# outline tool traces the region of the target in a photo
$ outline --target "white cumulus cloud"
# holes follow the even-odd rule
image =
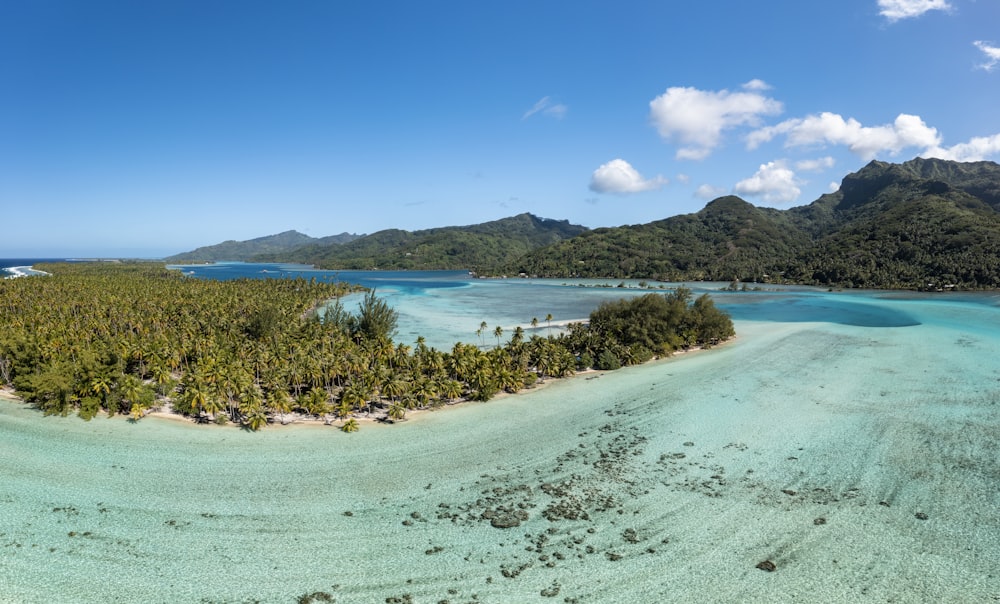
[[[973,44],[986,55],[986,61],[978,66],[987,71],[991,71],[998,64],[1000,64],[1000,47],[995,46],[983,41],[975,41]]]
[[[922,154],[924,156],[963,162],[980,161],[1000,153],[1000,133],[987,137],[973,137],[969,142],[956,144],[950,147],[934,147],[929,149]]]
[[[709,91],[688,87],[671,87],[650,102],[650,118],[661,136],[668,141],[676,141],[682,145],[675,154],[678,159],[703,159],[722,143],[722,131],[744,125],[757,126],[763,116],[780,114],[784,107],[780,102],[759,93],[767,84],[759,80],[753,80],[745,85],[746,92],[731,92],[727,90]]]
[[[891,23],[902,19],[918,17],[932,10],[949,10],[952,8],[947,0],[877,0],[881,15],[887,18]]]
[[[533,115],[540,113],[558,119],[562,119],[566,114],[568,110],[567,106],[561,103],[554,102],[550,96],[545,96],[538,101],[527,111],[522,115],[522,120],[527,119]]]
[[[892,124],[871,127],[865,126],[853,118],[845,119],[838,114],[824,112],[818,115],[790,119],[773,126],[762,128],[750,134],[747,139],[748,148],[752,149],[780,135],[785,135],[785,147],[806,146],[843,145],[864,159],[872,159],[877,155],[884,152],[896,155],[906,148],[913,147],[924,149],[940,145],[940,136],[935,128],[927,126],[919,116],[900,114]]]
[[[758,197],[769,203],[789,203],[795,201],[801,193],[800,182],[793,171],[782,161],[778,160],[763,164],[753,176],[740,181],[733,187],[736,194]]]
[[[659,189],[669,181],[661,176],[650,179],[644,179],[638,171],[626,161],[622,159],[614,159],[602,165],[593,172],[589,188],[593,191],[600,193],[628,194]]]

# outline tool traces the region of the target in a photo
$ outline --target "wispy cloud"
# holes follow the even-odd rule
[[[744,90],[757,91],[763,91],[772,89],[772,86],[766,82],[760,79],[752,79],[741,86]]]
[[[810,172],[821,172],[834,166],[835,162],[834,158],[829,156],[828,156],[816,159],[802,160],[795,163],[796,170]]]
[[[724,131],[743,125],[757,126],[763,116],[780,114],[783,108],[782,103],[758,93],[768,85],[760,80],[752,80],[744,85],[745,92],[709,91],[686,87],[672,87],[650,102],[650,118],[662,137],[669,141],[676,141],[682,145],[675,154],[678,159],[704,159],[721,144]]]
[[[982,41],[975,41],[973,44],[986,55],[986,61],[978,66],[979,67],[987,71],[992,71],[1000,62],[1000,47],[994,46],[989,43]]]
[[[546,115],[558,119],[562,119],[568,111],[568,107],[565,104],[554,102],[550,96],[545,96],[538,101],[527,111],[522,115],[522,120],[525,120],[536,114]]]
[[[711,200],[726,194],[727,189],[709,184],[702,184],[695,190],[694,195],[697,198],[704,200]]]
[[[633,166],[623,159],[615,159],[602,165],[593,172],[589,188],[594,192],[603,193],[625,194],[643,192],[658,189],[668,183],[666,178],[659,176],[646,180]]]
[[[947,11],[953,9],[947,0],[878,0],[878,5],[880,10],[880,14],[885,17],[891,22],[895,22],[904,19],[918,17],[932,10],[943,10]]]

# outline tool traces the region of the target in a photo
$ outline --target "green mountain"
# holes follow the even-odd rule
[[[940,289],[952,286],[963,288],[1000,288],[1000,166],[992,162],[961,163],[931,159],[916,159],[902,164],[872,162],[858,172],[845,177],[838,192],[816,202],[812,206],[829,206],[831,221],[818,231],[813,246],[788,267],[784,278],[799,282],[878,288]]]
[[[229,240],[215,245],[201,247],[194,250],[165,258],[168,263],[181,263],[227,261],[248,261],[261,254],[276,254],[293,250],[309,244],[328,245],[342,244],[357,239],[357,235],[347,233],[318,239],[291,230],[282,233],[244,241]]]
[[[788,215],[778,210],[756,207],[733,195],[714,200],[698,213],[678,216],[647,224],[597,229],[552,246],[538,250],[504,267],[501,272],[560,277],[578,276],[623,278],[632,277],[662,280],[730,280],[735,275],[762,276],[774,271],[808,247],[810,238]]]
[[[392,229],[361,237],[346,234],[317,240],[293,231],[243,242],[227,242],[166,259],[170,262],[233,260],[301,262],[331,269],[469,269],[483,274],[570,277],[642,278],[669,281],[710,280],[756,282],[781,282],[853,287],[923,289],[1000,288],[1000,165],[992,162],[957,162],[919,158],[900,164],[875,161],[843,179],[840,189],[804,206],[784,210],[759,208],[735,196],[720,197],[698,212],[644,224],[591,230],[562,221],[542,219],[528,213],[478,225],[445,227],[412,232]]]
[[[291,261],[312,264],[322,268],[352,270],[376,269],[421,270],[451,269],[456,270],[475,270],[491,269],[502,264],[512,262],[532,250],[571,238],[587,231],[586,227],[572,225],[567,222],[540,218],[530,214],[523,214],[477,225],[445,227],[411,232],[395,229],[380,231],[341,245],[310,244],[289,253],[280,252],[256,256],[257,261]]]
[[[717,198],[699,212],[646,224],[594,230],[575,238],[533,252],[495,271],[543,276],[626,277],[679,281],[694,280],[775,281],[855,287],[928,289],[1000,287],[1000,166],[992,162],[963,163],[919,158],[899,165],[875,161],[843,179],[839,191],[821,197],[810,205],[786,210],[758,208],[736,197]]]

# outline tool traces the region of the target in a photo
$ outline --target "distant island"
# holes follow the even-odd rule
[[[416,231],[390,230],[332,240],[303,240],[305,236],[291,232],[241,243],[229,242],[168,258],[169,262],[236,260],[305,263],[328,269],[469,270],[484,276],[510,276],[628,278],[679,282],[709,280],[731,282],[802,284],[841,287],[935,290],[1000,288],[1000,165],[987,161],[966,163],[919,158],[899,164],[875,161],[844,178],[839,189],[807,205],[783,210],[756,207],[734,195],[717,198],[700,211],[645,224],[593,229],[525,214],[483,224]]]
[[[261,255],[288,252],[310,245],[329,246],[347,243],[361,237],[360,235],[345,233],[317,239],[293,230],[277,234],[239,242],[230,240],[217,244],[198,248],[192,251],[178,254],[165,258],[166,262],[175,264],[226,261],[252,261]]]

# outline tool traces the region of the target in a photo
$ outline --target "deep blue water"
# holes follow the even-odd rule
[[[45,262],[61,262],[65,259],[53,258],[0,258],[0,278],[10,276],[10,271],[6,270],[13,267],[29,267],[35,264]]]
[[[825,322],[866,327],[902,327],[919,325],[920,321],[908,313],[893,306],[872,303],[872,292],[843,292],[835,293],[817,290],[812,292],[793,291],[781,292],[716,292],[711,294],[717,306],[727,312],[736,320],[783,322]]]
[[[0,269],[12,267],[30,266],[37,263],[46,262],[56,262],[63,261],[63,259],[45,258],[0,258]]]

